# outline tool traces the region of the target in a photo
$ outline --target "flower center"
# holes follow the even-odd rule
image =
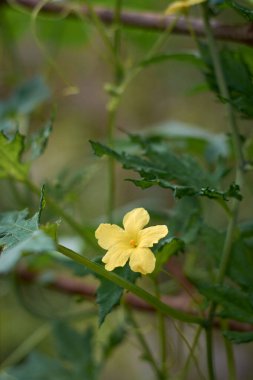
[[[131,247],[135,248],[136,246],[137,248],[137,245],[134,239],[131,239],[130,242]]]

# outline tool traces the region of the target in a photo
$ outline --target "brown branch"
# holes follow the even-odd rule
[[[175,16],[166,16],[157,13],[137,12],[124,10],[121,14],[121,22],[124,26],[137,28],[143,30],[148,30],[161,32],[166,30],[171,24],[175,22]],[[213,33],[216,39],[246,44],[252,46],[253,46],[253,23],[246,23],[239,25],[228,25],[215,21],[212,23]],[[201,19],[190,18],[180,17],[176,22],[172,32],[174,33],[182,35],[190,35],[189,24],[197,37],[205,36],[205,30],[204,25]],[[66,14],[69,17],[76,17],[78,12],[82,14],[82,16],[90,18],[90,14],[86,6],[72,6],[53,3],[47,3],[42,8],[42,12],[48,13],[52,15]],[[113,23],[114,19],[114,13],[111,9],[103,7],[94,7],[94,11],[101,21],[109,25]],[[39,2],[36,0],[16,0],[16,4],[29,9],[34,9]],[[0,3],[8,3],[8,0],[0,0]]]
[[[58,276],[48,283],[48,286],[61,292],[83,296],[89,301],[94,301],[96,293],[95,287],[90,285],[79,279],[62,276]],[[187,294],[183,293],[177,296],[167,296],[162,298],[162,301],[166,303],[170,306],[178,310],[186,312],[190,314],[196,314],[196,311],[193,310],[191,306],[192,302],[191,298]],[[128,305],[137,310],[143,312],[148,312],[152,313],[156,310],[144,301],[131,294],[127,293],[125,296],[125,301]],[[17,270],[17,274],[20,279],[32,283],[38,281],[38,283],[43,274],[38,272],[28,270],[25,266],[20,266]],[[253,325],[242,323],[232,320],[229,323],[229,329],[231,330],[244,332],[253,331]],[[214,326],[220,329],[221,324],[219,319],[214,320]]]

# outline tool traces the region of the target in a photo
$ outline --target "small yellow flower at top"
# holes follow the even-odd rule
[[[168,7],[165,12],[166,15],[170,15],[186,11],[189,8],[194,5],[196,5],[206,1],[207,0],[179,0],[181,1],[176,1],[171,3]]]
[[[129,259],[129,265],[132,271],[142,273],[143,275],[154,272],[156,259],[150,248],[162,238],[168,234],[168,228],[164,225],[160,225],[144,228],[148,223],[150,219],[148,212],[143,208],[136,208],[124,215],[123,222],[124,229],[114,224],[100,224],[95,233],[99,245],[104,249],[108,250],[102,260],[105,265],[106,270],[111,271],[118,267],[123,267]]]

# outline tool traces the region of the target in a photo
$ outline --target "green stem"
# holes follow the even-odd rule
[[[113,49],[114,53],[114,66],[115,64],[114,73],[114,86],[119,87],[123,79],[123,71],[120,59],[121,45],[121,24],[120,20],[122,5],[122,0],[115,0],[114,37]],[[114,138],[116,122],[117,111],[119,106],[120,94],[111,94],[107,107],[108,113],[107,129],[108,143],[112,149],[114,145]],[[111,223],[113,222],[113,211],[115,206],[116,184],[115,165],[115,161],[112,157],[108,157],[108,175],[109,179],[108,198],[108,218]]]
[[[92,20],[102,40],[109,51],[113,59],[114,59],[114,51],[113,46],[107,34],[103,24],[102,23],[96,13],[95,11],[94,13],[93,7],[90,3],[90,0],[86,0],[87,7]]]
[[[168,370],[167,365],[167,341],[166,322],[165,317],[163,313],[159,312],[158,313],[158,327],[160,342],[160,349],[161,367],[161,371],[163,375],[163,378],[166,379],[167,377]],[[155,290],[156,296],[160,301],[161,297],[158,280],[156,278],[154,282],[155,286]]]
[[[108,208],[107,213],[109,222],[112,223],[113,221],[113,211],[115,206],[116,184],[115,165],[115,161],[113,157],[109,157],[108,160]],[[118,104],[113,102],[108,110],[108,122],[107,127],[108,139],[108,143],[111,148],[113,148],[114,144],[114,134],[116,118],[117,110],[117,106]]]
[[[237,159],[237,165],[243,170],[245,162],[242,149],[239,130],[237,124],[235,114],[231,105],[229,102],[230,100],[230,96],[222,66],[220,58],[219,53],[209,20],[208,9],[206,3],[203,6],[203,16],[206,34],[214,67],[215,74],[221,97],[226,100],[227,104],[227,109],[230,126],[232,134],[233,143]]]
[[[115,64],[115,80],[116,84],[117,84],[121,83],[123,75],[122,65],[120,60],[121,50],[121,13],[123,2],[123,0],[115,0],[115,12],[114,23],[115,27],[114,34],[114,42]]]
[[[237,379],[236,372],[235,360],[234,356],[233,347],[232,343],[225,338],[224,337],[224,342],[226,351],[226,355],[228,364],[228,376],[229,380],[235,380]]]
[[[206,34],[213,64],[219,90],[221,97],[227,101],[227,110],[236,158],[236,182],[242,187],[242,176],[244,168],[244,160],[240,138],[240,135],[233,109],[230,103],[230,96],[222,66],[219,53],[210,25],[207,4],[203,5],[203,16]],[[232,247],[239,208],[239,200],[234,200],[233,202],[231,215],[227,230],[219,268],[216,280],[216,284],[222,284],[224,280],[231,257]],[[208,318],[208,328],[206,332],[207,354],[207,358],[209,374],[209,380],[215,380],[215,374],[214,367],[212,335],[212,329],[213,321],[217,304],[213,302],[210,307]],[[228,368],[232,371],[231,366],[234,366],[231,355],[227,357]]]
[[[150,349],[147,343],[145,338],[142,333],[141,330],[135,320],[132,312],[128,307],[127,309],[128,315],[128,319],[131,324],[133,327],[137,338],[143,350],[144,355],[150,365],[153,369],[157,376],[157,379],[161,380],[165,380],[158,366]]]
[[[158,299],[154,296],[146,291],[142,288],[126,280],[119,276],[115,273],[105,270],[103,266],[96,263],[90,260],[86,257],[82,256],[75,252],[63,246],[59,245],[57,250],[62,254],[83,265],[92,271],[108,280],[125,289],[131,292],[164,314],[173,318],[190,323],[202,325],[205,325],[205,321],[201,318],[197,317],[175,309],[166,304]]]
[[[209,380],[215,380],[216,376],[215,375],[214,363],[213,352],[213,342],[212,331],[212,327],[210,327],[206,329],[206,339],[207,357],[207,362],[208,370]]]
[[[193,359],[197,370],[199,375],[199,379],[204,379],[204,377],[199,367],[198,361],[195,355],[195,350],[198,344],[200,336],[201,336],[202,328],[203,327],[199,326],[196,331],[195,337],[194,337],[193,341],[192,346],[188,347],[189,349],[189,354],[188,356],[182,372],[182,375],[180,376],[180,380],[184,380],[186,378],[189,371],[190,364],[192,359]],[[187,345],[188,346],[187,341],[185,341]]]

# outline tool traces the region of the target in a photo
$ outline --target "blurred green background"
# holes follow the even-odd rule
[[[18,120],[21,130],[33,132],[40,129],[55,111],[53,130],[45,153],[33,163],[31,177],[37,184],[46,183],[57,184],[59,173],[66,179],[71,178],[78,171],[82,180],[77,179],[78,185],[63,203],[71,214],[85,225],[95,224],[102,219],[105,213],[108,194],[106,161],[95,159],[88,140],[106,141],[106,108],[107,96],[103,85],[112,81],[112,69],[102,42],[93,26],[87,20],[42,16],[33,21],[30,13],[14,4],[0,7],[0,95],[2,100],[7,99],[17,86],[34,77],[41,76],[50,90],[50,96],[29,115],[19,114]],[[204,82],[203,76],[196,68],[184,63],[170,61],[146,69],[131,83],[122,99],[117,121],[117,134],[118,144],[124,146],[125,132],[139,132],[154,128],[178,127],[187,125],[201,128],[216,134],[227,132],[225,109],[209,91],[200,91]],[[81,330],[90,322],[96,326],[93,315],[96,309],[94,305],[79,303],[77,297],[67,296],[35,286],[13,283],[12,279],[0,278],[0,361],[4,364],[24,341],[40,348],[44,353],[51,349],[50,319],[64,317],[66,310],[78,314],[73,323]],[[103,374],[102,379],[153,379],[149,366],[140,360],[137,344],[130,333],[125,343],[114,353]],[[123,179],[129,176],[118,167],[116,205],[119,212],[132,206],[139,205],[161,210],[168,210],[175,201],[169,192],[158,188],[149,189],[144,192]],[[136,62],[144,56],[157,38],[157,33],[123,28],[123,53],[126,65]],[[28,207],[32,212],[38,208],[38,199],[30,196],[22,186],[16,191],[8,181],[2,181],[0,191],[0,212]],[[241,380],[252,379],[252,348],[236,346]],[[131,1],[125,2],[125,8],[152,11],[165,10],[167,0]],[[197,48],[191,38],[172,35],[167,43],[166,50],[192,50]],[[168,333],[171,339],[171,355],[177,356],[178,351],[184,357],[187,351],[178,337],[173,325],[168,322]],[[141,316],[140,322],[145,328],[145,332],[155,353],[157,349],[154,319]],[[96,337],[97,343],[104,339],[108,329],[123,318],[119,311],[111,315]],[[71,247],[80,244],[62,221],[60,233]],[[217,338],[217,365],[220,369],[219,379],[227,378],[223,368],[224,352]],[[215,213],[216,209],[209,209],[209,216],[213,223],[222,223]],[[249,133],[250,124],[243,120],[244,133]],[[46,216],[54,220],[58,218],[46,209]],[[185,333],[191,337],[193,332],[189,329]],[[252,211],[246,207],[244,211],[246,215]],[[108,0],[99,3],[112,5]],[[203,356],[201,366],[205,367]],[[229,12],[222,17],[229,17]],[[179,354],[178,367],[181,359]]]

